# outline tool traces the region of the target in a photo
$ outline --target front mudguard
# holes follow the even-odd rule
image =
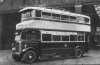
[[[29,47],[24,49],[23,49],[21,54],[23,54],[29,50],[32,50],[36,52],[37,54],[38,52],[35,48],[31,47]]]

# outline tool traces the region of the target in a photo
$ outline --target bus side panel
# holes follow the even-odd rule
[[[70,44],[68,43],[64,43],[60,42],[56,43],[58,42],[54,43],[56,42],[52,43],[41,43],[41,50],[42,54],[53,54],[51,53],[56,54],[61,54],[64,53],[62,54],[67,53],[71,51],[72,51],[73,48],[69,47],[66,46]],[[69,45],[72,46],[74,45]]]
[[[75,50],[76,47],[78,46],[82,48],[83,48],[84,51],[88,51],[88,45],[87,47],[88,43],[82,42],[69,42],[61,43],[63,42],[59,43],[52,43],[48,42],[50,43],[41,43],[41,54],[73,54]]]

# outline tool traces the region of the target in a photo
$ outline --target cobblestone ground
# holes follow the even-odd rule
[[[100,50],[90,50],[89,53],[84,55],[85,56],[79,59],[74,59],[71,57],[66,57],[62,58],[60,57],[52,58],[46,59],[48,58],[43,58],[39,61],[31,64],[26,64],[21,62],[17,62],[12,59],[11,54],[11,50],[2,50],[4,51],[0,51],[0,65],[67,65],[72,64],[72,65],[76,64],[75,65],[80,64],[84,65],[82,64],[100,64]]]

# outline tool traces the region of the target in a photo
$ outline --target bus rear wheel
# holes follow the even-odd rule
[[[36,61],[37,59],[37,53],[35,51],[31,50],[27,51],[26,53],[24,53],[23,57],[23,61],[26,63],[32,63]]]
[[[83,56],[83,52],[82,49],[78,48],[75,50],[75,58],[81,58]]]

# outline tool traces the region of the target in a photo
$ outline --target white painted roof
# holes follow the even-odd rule
[[[77,16],[88,17],[88,18],[90,17],[85,15],[79,14],[78,14],[67,11],[55,9],[51,9],[43,7],[26,7],[22,9],[18,12],[21,12],[29,9],[40,10],[46,12],[59,14],[72,16]]]

